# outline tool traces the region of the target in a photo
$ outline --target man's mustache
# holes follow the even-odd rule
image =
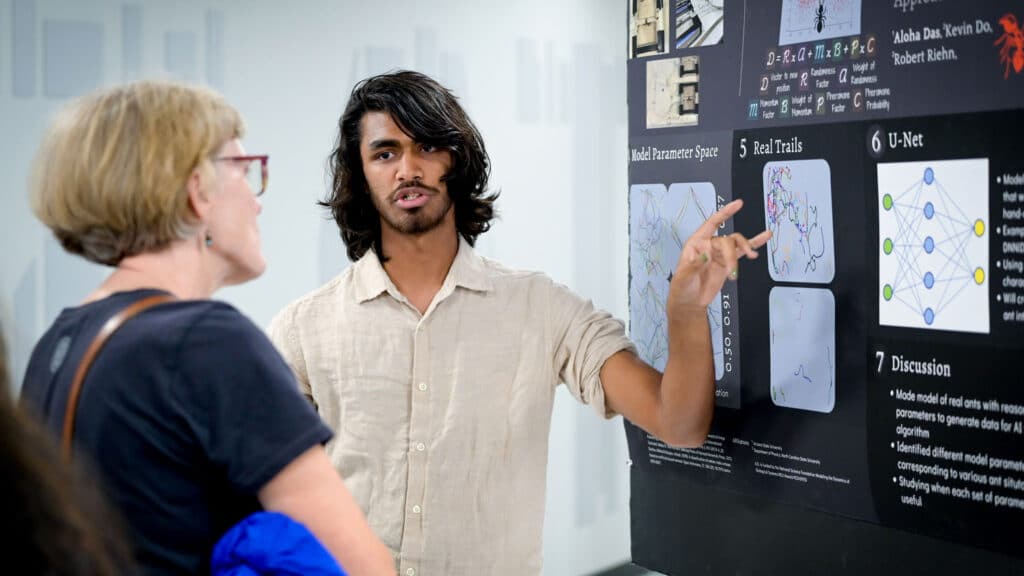
[[[396,187],[392,196],[394,197],[402,190],[406,188],[418,188],[426,190],[438,196],[441,192],[438,188],[427,185],[419,181],[414,180],[412,181],[405,182]]]

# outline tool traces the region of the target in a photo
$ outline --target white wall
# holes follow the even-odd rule
[[[313,203],[325,192],[325,160],[334,139],[338,115],[355,80],[392,68],[413,68],[435,76],[456,92],[483,134],[493,160],[492,186],[502,191],[499,222],[477,243],[480,252],[514,267],[542,270],[624,319],[627,312],[627,247],[625,69],[626,7],[622,1],[565,0],[561,1],[399,0],[368,2],[317,0],[287,3],[274,0],[210,1],[0,0],[0,198],[0,322],[12,351],[15,380],[20,380],[31,346],[59,310],[84,296],[106,272],[63,253],[30,213],[25,187],[30,161],[50,115],[70,96],[95,87],[143,77],[170,77],[211,84],[239,108],[249,123],[248,151],[270,154],[270,184],[261,221],[268,271],[260,280],[219,293],[264,326],[277,310],[348,265],[334,226]],[[556,402],[550,455],[545,543],[546,574],[586,574],[629,559],[626,450],[620,420],[605,423],[561,391]]]

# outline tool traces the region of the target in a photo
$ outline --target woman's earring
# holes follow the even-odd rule
[[[206,233],[205,238],[205,244],[207,247],[212,246],[213,242],[213,240],[209,233]]]

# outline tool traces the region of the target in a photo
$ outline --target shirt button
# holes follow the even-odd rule
[[[418,505],[414,505],[412,509],[412,510],[415,514],[419,514],[421,511],[421,507]]]
[[[406,571],[407,576],[415,576],[416,572],[414,568],[408,568]]]
[[[416,446],[417,451],[424,451],[425,449],[425,444],[421,442],[420,444],[419,442]]]
[[[426,391],[427,389],[427,384],[424,382],[420,382],[418,386],[418,389],[421,391]]]

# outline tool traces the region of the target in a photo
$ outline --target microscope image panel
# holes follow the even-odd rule
[[[699,92],[700,68],[700,60],[698,56],[684,56],[686,57],[647,61],[646,74],[646,128],[660,128],[697,125],[699,120],[700,97]]]
[[[673,5],[674,37],[674,45],[676,49],[694,48],[718,44],[723,41],[724,19],[724,8],[725,0],[674,0]]]
[[[855,36],[861,33],[861,0],[783,0],[780,22],[779,46],[848,36]]]

